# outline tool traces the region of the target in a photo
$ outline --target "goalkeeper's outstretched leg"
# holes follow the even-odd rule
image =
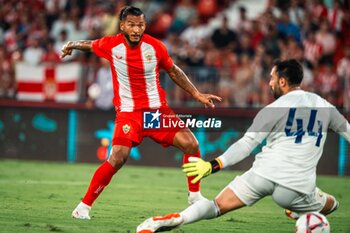
[[[214,201],[210,201],[206,199],[198,201],[186,209],[179,213],[168,214],[163,217],[153,217],[146,220],[137,227],[137,233],[152,233],[157,232],[168,231],[181,226],[182,225],[196,222],[205,219],[210,219],[218,217],[223,214],[232,210],[240,208],[246,205],[241,201],[238,198],[230,188],[225,188]]]

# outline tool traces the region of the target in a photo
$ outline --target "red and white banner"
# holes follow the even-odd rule
[[[16,66],[17,97],[18,100],[39,101],[49,100],[59,102],[77,102],[79,99],[79,82],[81,74],[81,65],[78,63],[61,64],[54,67],[38,66],[34,66],[23,63],[18,63]]]

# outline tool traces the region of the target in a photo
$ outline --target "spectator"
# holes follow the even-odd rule
[[[241,33],[239,37],[239,44],[234,50],[235,53],[239,56],[243,55],[241,54],[245,54],[249,55],[250,58],[254,56],[255,52],[254,48],[252,46],[251,40],[251,36],[247,33]]]
[[[256,20],[252,20],[252,30],[250,34],[251,34],[251,46],[256,50],[264,38],[264,34],[261,27],[260,22],[261,21]]]
[[[225,76],[225,74],[221,74],[220,82],[218,84],[218,94],[219,92],[223,100],[217,105],[220,107],[227,108],[232,106],[233,104],[232,98],[233,84],[230,73],[229,75],[227,72]]]
[[[320,25],[320,29],[316,32],[316,42],[322,45],[322,55],[321,62],[326,63],[334,62],[332,57],[334,54],[336,47],[336,40],[335,35],[331,32],[329,23],[327,20],[323,20]]]
[[[15,95],[15,88],[14,90],[15,85],[14,72],[13,65],[10,58],[9,58],[7,53],[4,47],[0,47],[0,98],[13,98]]]
[[[291,0],[289,10],[288,8],[288,13],[291,23],[298,26],[299,27],[301,26],[304,20],[305,14],[304,8],[300,6],[299,1],[297,0]]]
[[[109,63],[108,60],[101,58],[101,62],[102,66],[98,69],[96,77],[96,82],[92,84],[89,88],[88,92],[90,101],[90,100],[94,101],[94,106],[98,108],[99,109],[105,110],[109,110],[113,108],[113,104],[112,100],[114,96],[113,87],[112,76]]]
[[[63,46],[65,44],[69,41],[68,37],[67,32],[66,30],[62,30],[59,35],[57,39],[55,41],[54,48],[56,53],[60,54]],[[75,50],[72,55],[66,59],[64,60],[69,61],[70,61],[76,58],[77,54]]]
[[[328,12],[328,10],[323,1],[324,0],[312,0],[307,2],[308,3],[306,7],[307,7],[308,12],[310,12],[313,20],[315,21],[313,22],[319,22],[327,18]]]
[[[201,25],[199,18],[195,17],[191,18],[189,27],[188,27],[181,33],[180,38],[186,42],[188,42],[190,46],[195,47],[196,47],[202,44],[204,39],[210,35],[210,31],[209,30],[205,25]]]
[[[344,16],[341,23],[341,33],[343,40],[343,44],[350,44],[350,10],[348,9],[344,11]]]
[[[338,102],[339,81],[337,75],[333,70],[333,68],[331,63],[327,63],[321,67],[319,72],[317,76],[316,77],[316,82],[317,86],[316,91],[318,93],[326,99],[331,103],[336,106],[339,106],[337,100]]]
[[[88,39],[89,35],[88,31],[82,29],[81,24],[79,18],[76,18],[73,20],[74,26],[72,33],[69,38],[69,40],[77,40],[79,39],[84,40]]]
[[[81,29],[84,31],[90,32],[88,33],[91,34],[93,30],[97,30],[97,29],[101,28],[101,22],[99,14],[97,12],[98,9],[93,5],[88,5],[85,11],[85,13],[81,20]]]
[[[203,51],[202,50],[195,47],[190,46],[188,43],[185,43],[185,44],[186,56],[181,59],[189,66],[194,67],[202,67],[204,64],[204,57],[205,55]]]
[[[5,32],[5,45],[8,50],[8,51],[13,52],[19,48],[17,40],[18,35],[17,26],[19,26],[15,23],[12,23],[10,27],[10,29]]]
[[[337,74],[339,77],[342,83],[343,90],[343,106],[345,110],[349,111],[350,109],[350,45],[347,45],[345,49],[344,56],[339,62],[337,66]]]
[[[116,34],[118,31],[119,20],[118,17],[118,13],[115,12],[120,10],[112,5],[107,5],[109,6],[105,6],[105,8],[104,13],[103,13],[101,18],[102,34],[110,36]],[[78,35],[77,38],[79,38]]]
[[[279,1],[275,0],[271,0],[267,1],[267,7],[266,11],[270,14],[275,18],[280,18],[281,16],[281,10],[278,4]]]
[[[83,61],[82,65],[82,77],[84,77],[84,82],[82,85],[82,101],[85,102],[89,97],[87,91],[88,93],[88,88],[94,83],[96,82],[97,73],[101,65],[100,62],[99,58],[96,56],[89,56]],[[93,107],[93,103],[91,101],[91,107]]]
[[[280,36],[286,38],[291,36],[292,37],[299,43],[301,43],[301,38],[300,31],[297,25],[293,24],[290,20],[289,16],[287,12],[283,12],[279,22],[277,24],[277,31],[279,32]]]
[[[304,57],[306,61],[310,65],[315,68],[318,64],[320,58],[322,54],[322,45],[320,44],[316,41],[315,32],[311,31],[307,34],[307,37],[303,40],[304,52]]]
[[[196,8],[192,2],[192,0],[182,0],[177,3],[177,4],[174,11],[174,20],[171,27],[170,31],[177,33],[181,33],[188,25],[189,20],[193,17],[198,17],[197,9]]]
[[[288,37],[285,41],[285,47],[282,51],[281,58],[282,60],[286,60],[290,58],[299,60],[300,62],[303,58],[303,54],[304,54],[302,49],[300,46],[293,37]]]
[[[213,43],[208,43],[207,50],[205,54],[205,61],[204,61],[206,66],[213,67],[220,69],[224,68],[223,67],[223,57],[221,54],[220,50],[215,48]],[[229,50],[224,50],[221,52],[225,52]]]
[[[334,0],[333,3],[333,8],[329,9],[328,12],[328,20],[332,29],[333,30],[337,32],[341,31],[341,25],[344,15],[342,8],[342,6],[339,0]]]
[[[55,39],[60,38],[62,35],[62,31],[66,31],[65,32],[68,40],[74,31],[74,24],[72,20],[69,17],[68,13],[64,11],[60,11],[59,18],[58,20],[54,21],[52,28],[50,32],[50,36]]]
[[[38,13],[38,15],[33,19],[29,28],[28,34],[26,40],[28,41],[36,39],[39,39],[39,44],[42,45],[41,41],[44,39],[45,41],[45,37],[47,33],[48,29],[46,25],[45,16],[46,15],[42,13]],[[45,44],[44,46],[46,46]]]
[[[222,23],[221,27],[215,30],[214,31],[211,37],[211,40],[214,44],[216,48],[220,49],[224,49],[228,47],[231,49],[235,48],[237,39],[236,33],[232,30],[229,29],[228,24],[228,20],[226,16],[225,15],[222,19]]]
[[[235,74],[235,78],[233,86],[233,90],[232,93],[235,105],[235,106],[242,107],[247,107],[248,103],[249,95],[253,90],[254,84],[253,80],[254,76],[254,72],[251,65],[252,61],[249,54],[242,54],[240,58],[240,64]]]
[[[29,41],[29,46],[23,50],[23,60],[24,62],[34,66],[41,64],[44,54],[44,49],[39,46],[39,42],[38,39],[31,39],[31,41]]]
[[[48,1],[45,1],[45,10],[46,16],[45,14],[46,24],[49,29],[51,29],[54,22],[58,19],[60,10],[64,8],[65,4],[64,1],[46,0]],[[63,3],[64,4],[62,7],[61,3]]]
[[[271,25],[268,29],[267,33],[262,41],[262,46],[264,47],[265,53],[270,54],[275,58],[278,58],[281,52],[280,49],[281,40],[278,36],[276,28],[272,26]]]
[[[315,86],[314,75],[312,67],[311,68],[307,62],[303,62],[305,63],[301,63],[301,64],[303,68],[304,77],[302,82],[301,85],[303,89],[304,90],[308,91],[315,92]]]
[[[47,47],[45,52],[44,53],[42,61],[47,65],[51,65],[51,66],[61,62],[60,55],[58,54],[54,48],[54,40],[52,39],[50,39],[47,44]]]
[[[250,20],[248,19],[247,14],[247,10],[244,6],[240,6],[239,9],[239,18],[236,24],[235,28],[238,34],[239,33],[250,32],[252,29],[252,25]]]
[[[312,19],[310,14],[306,14],[303,23],[302,21],[301,30],[301,36],[303,39],[307,38],[307,37],[309,33],[318,31],[319,27],[319,25],[314,23],[314,21]]]

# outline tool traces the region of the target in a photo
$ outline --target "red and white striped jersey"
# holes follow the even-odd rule
[[[143,109],[158,108],[167,106],[165,91],[161,88],[159,77],[161,68],[168,69],[173,66],[173,62],[168,53],[166,48],[162,42],[146,34],[144,34],[139,44],[135,47],[130,47],[126,42],[122,33],[112,36],[106,36],[92,42],[92,48],[96,55],[109,60],[113,79],[114,96],[113,102],[117,109],[117,111],[130,112]]]

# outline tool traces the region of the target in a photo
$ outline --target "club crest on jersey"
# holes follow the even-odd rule
[[[144,56],[145,58],[148,62],[151,62],[154,55],[152,52],[147,52],[147,54],[146,52]]]
[[[127,124],[125,124],[122,128],[124,133],[127,134],[130,130],[131,127]]]

